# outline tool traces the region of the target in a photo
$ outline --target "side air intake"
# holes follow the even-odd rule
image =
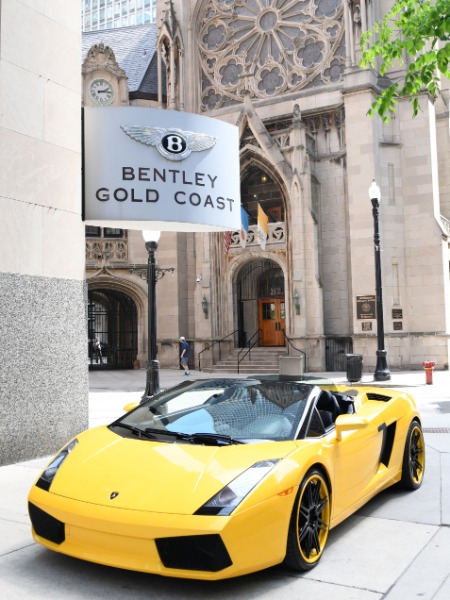
[[[367,399],[370,400],[376,401],[387,402],[391,400],[393,396],[388,396],[383,394],[375,393],[367,393]]]

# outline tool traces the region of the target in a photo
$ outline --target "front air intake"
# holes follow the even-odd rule
[[[29,502],[28,507],[30,519],[35,533],[39,536],[58,545],[65,541],[65,527],[64,523],[56,519],[33,504]]]
[[[219,534],[212,534],[210,535],[184,536],[180,537],[160,538],[155,540],[161,561],[166,568],[201,571],[216,572],[231,566],[232,562],[225,546]]]

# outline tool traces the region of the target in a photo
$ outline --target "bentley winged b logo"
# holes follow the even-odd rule
[[[186,131],[174,128],[169,129],[156,127],[142,126],[121,126],[121,129],[131,138],[143,144],[156,147],[160,154],[166,158],[173,161],[180,161],[185,159],[193,152],[200,152],[211,148],[217,143],[217,138],[205,134]]]

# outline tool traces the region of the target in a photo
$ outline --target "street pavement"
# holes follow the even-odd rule
[[[85,600],[147,599],[182,600],[207,596],[214,599],[313,600],[449,600],[450,593],[450,372],[434,371],[432,384],[426,385],[425,372],[421,371],[393,372],[391,381],[381,385],[406,390],[414,395],[421,411],[427,451],[427,462],[424,483],[417,492],[404,492],[394,487],[382,493],[330,533],[327,547],[319,565],[307,574],[296,574],[277,567],[239,578],[216,582],[202,582],[166,578],[116,569],[81,561],[46,550],[33,542],[27,511],[27,492],[50,457],[0,467],[0,600]],[[110,422],[123,413],[123,406],[132,401],[139,401],[145,388],[146,370],[128,371],[94,371],[90,373],[89,414],[91,427]],[[161,388],[169,388],[184,379],[183,372],[176,369],[161,369],[160,374]],[[337,383],[347,383],[345,373],[324,374]],[[373,380],[372,375],[363,375],[362,384],[370,384]],[[192,371],[190,378],[210,376]]]

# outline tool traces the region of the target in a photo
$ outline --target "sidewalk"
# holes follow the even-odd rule
[[[450,417],[450,371],[434,371],[432,385],[426,385],[424,370],[410,372],[393,372],[391,381],[379,385],[404,389],[414,395],[421,411],[427,447],[427,463],[424,484],[417,492],[410,493],[391,488],[374,499],[332,532],[323,558],[317,568],[300,576],[279,567],[233,580],[211,583],[169,579],[105,567],[72,559],[46,550],[35,544],[31,537],[26,501],[28,491],[46,462],[45,458],[0,468],[0,596],[8,600],[84,600],[89,597],[98,600],[122,600],[124,591],[130,600],[147,600],[150,596],[156,600],[184,600],[207,595],[215,599],[297,600],[310,597],[316,600],[410,600],[447,600],[450,596]],[[96,371],[90,373],[89,413],[91,426],[107,423],[123,413],[123,406],[132,401],[139,401],[145,388],[146,370],[131,371]],[[160,388],[168,388],[185,379],[183,372],[177,369],[161,369],[160,374]],[[347,384],[345,373],[313,374],[328,377],[337,383]],[[211,375],[192,371],[190,378],[207,378]],[[373,384],[373,376],[365,374],[361,384]],[[211,377],[220,378],[225,374],[216,374]]]

